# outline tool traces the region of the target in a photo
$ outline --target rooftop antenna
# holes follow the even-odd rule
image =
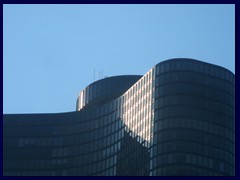
[[[95,81],[95,69],[94,67],[94,72],[93,81]]]

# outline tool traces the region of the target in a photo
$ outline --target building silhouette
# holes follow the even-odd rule
[[[190,59],[177,58],[164,61],[156,65],[143,76],[136,76],[130,75],[105,78],[92,83],[79,93],[77,100],[75,112],[44,114],[3,114],[3,175],[8,176],[30,175],[45,176],[54,175],[58,176],[97,175],[110,176],[114,175],[171,176],[200,176],[204,175],[227,176],[235,175],[235,75],[225,68],[196,60]]]

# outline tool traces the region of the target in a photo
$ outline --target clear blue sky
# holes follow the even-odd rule
[[[103,76],[111,76],[129,74],[143,75],[156,64],[164,60],[177,57],[184,57],[197,59],[225,67],[235,73],[235,5],[229,5],[22,5],[12,5],[4,4],[3,10],[3,113],[49,113],[75,111],[76,99],[79,92],[94,80],[94,68],[95,70],[95,80],[98,80],[99,72],[103,70]]]

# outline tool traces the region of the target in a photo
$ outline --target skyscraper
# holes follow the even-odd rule
[[[164,61],[156,65],[143,76],[118,76],[101,79],[91,84],[79,93],[75,112],[48,114],[4,114],[3,129],[3,155],[4,175],[118,175],[142,175],[149,176],[162,175],[166,176],[193,175],[235,175],[235,77],[233,73],[222,67],[191,59],[176,58]]]

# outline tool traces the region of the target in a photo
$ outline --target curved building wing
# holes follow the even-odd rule
[[[79,93],[77,100],[76,112],[49,114],[7,114],[3,116],[3,175],[41,175],[45,176],[54,175],[100,175],[109,176],[118,175],[165,176],[224,175],[231,176],[235,175],[235,77],[233,73],[222,67],[191,59],[179,58],[161,62],[155,66],[143,76],[119,76],[102,79],[91,84]]]

